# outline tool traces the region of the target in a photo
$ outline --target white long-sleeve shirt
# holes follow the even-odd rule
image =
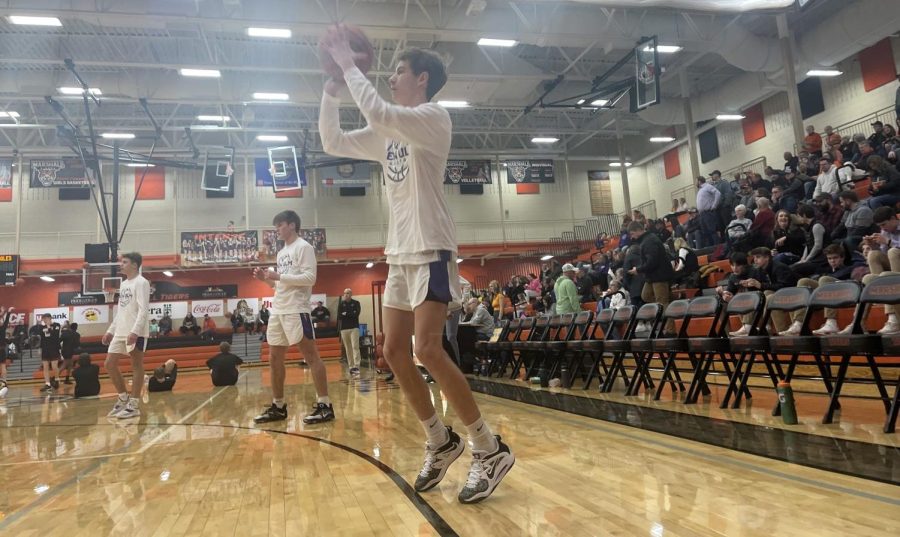
[[[293,243],[287,244],[278,252],[276,269],[281,279],[275,282],[275,294],[270,314],[310,313],[310,299],[313,285],[317,282],[317,263],[313,246],[303,239],[298,237]]]
[[[443,179],[451,142],[452,123],[446,109],[434,103],[426,103],[413,107],[394,105],[383,100],[363,74],[355,67],[345,72],[345,79],[351,94],[368,124],[365,128],[349,132],[341,132],[339,118],[339,99],[324,93],[319,118],[319,128],[324,150],[334,156],[377,161],[383,165],[390,213],[386,250],[388,264],[422,264],[438,260],[438,250],[457,251],[456,231],[443,192]]]
[[[119,297],[117,313],[106,332],[118,337],[126,337],[133,332],[139,337],[149,337],[149,318],[150,284],[141,274],[133,278],[123,280],[119,290]]]
[[[699,189],[697,195],[696,203],[698,211],[703,212],[715,210],[719,205],[721,197],[721,193],[710,183],[706,181]]]

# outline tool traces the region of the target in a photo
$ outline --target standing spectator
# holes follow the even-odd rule
[[[641,257],[640,264],[629,271],[632,275],[640,274],[645,277],[646,281],[641,292],[641,298],[646,303],[657,302],[665,308],[671,301],[670,288],[674,273],[670,260],[663,244],[654,234],[645,232],[644,226],[634,221],[629,227],[629,231],[633,240],[640,246]],[[674,333],[674,324],[670,319],[666,326],[666,332],[670,334]]]
[[[807,125],[806,130],[807,135],[804,137],[803,144],[804,148],[814,159],[822,156],[823,141],[821,135],[815,132],[815,127],[812,125]]]
[[[15,345],[7,339],[7,332],[14,307],[5,307],[0,304],[0,398],[4,398],[8,390],[7,385],[7,360],[11,358],[9,351],[10,347]]]
[[[541,279],[534,274],[530,272],[528,276],[529,281],[525,288],[525,293],[528,298],[537,297],[541,295],[542,290]]]
[[[159,322],[155,319],[151,318],[149,325],[149,337],[152,339],[157,339],[159,336]]]
[[[700,248],[711,247],[717,243],[716,237],[716,233],[718,226],[718,209],[721,199],[721,193],[711,184],[706,181],[704,177],[698,177],[697,207],[700,216],[701,240]],[[632,240],[636,240],[634,232],[630,232]],[[642,225],[641,234],[645,232]],[[631,225],[628,230],[632,230]]]
[[[64,384],[71,384],[70,375],[71,377],[73,366],[73,357],[75,353],[80,351],[81,336],[78,330],[78,323],[74,323],[67,324],[60,334],[61,344],[61,352],[63,360],[63,369],[66,373]]]
[[[636,307],[640,307],[643,303],[641,297],[641,293],[646,280],[644,275],[631,270],[641,264],[640,246],[636,244],[632,244],[626,252],[623,263],[623,283],[630,297],[631,304]]]
[[[164,337],[169,335],[172,330],[172,320],[168,312],[164,312],[163,317],[158,321],[159,329],[159,334]]]
[[[239,376],[240,371],[239,366],[244,363],[241,358],[231,353],[231,345],[224,341],[219,344],[220,353],[209,359],[206,364],[210,371],[211,379],[214,386],[232,386],[236,384]]]
[[[361,312],[361,307],[360,302],[352,298],[352,290],[346,287],[338,306],[338,321],[341,339],[347,357],[349,372],[350,376],[357,376],[360,374],[359,325],[359,316]]]
[[[723,232],[731,219],[736,198],[735,194],[728,182],[722,180],[721,173],[719,170],[714,170],[710,175],[710,179],[713,185],[721,193],[718,209],[719,220],[717,228],[720,232]]]
[[[586,303],[594,301],[593,291],[594,281],[586,265],[581,265],[577,270],[576,285],[581,303]]]
[[[44,313],[41,318],[41,323],[39,330],[41,353],[41,357],[45,384],[41,391],[49,392],[57,388],[59,384],[58,379],[58,363],[61,357],[60,348],[61,329],[59,324],[52,321],[52,316],[48,313]]]
[[[327,307],[325,307],[322,301],[318,301],[316,307],[311,311],[310,316],[314,323],[324,323],[330,321],[330,312]]]
[[[72,375],[75,379],[74,397],[77,398],[98,396],[100,392],[99,371],[99,367],[91,363],[91,357],[87,352],[79,354],[78,367],[73,371]]]
[[[240,328],[244,325],[244,319],[241,308],[235,308],[231,315],[230,322],[232,329],[233,333],[237,333]]]
[[[261,335],[259,340],[264,341],[266,337],[266,329],[269,321],[270,313],[264,301],[261,305],[259,313],[259,323],[257,327]]]
[[[203,330],[200,334],[202,339],[209,339],[211,342],[214,338],[217,327],[215,322],[208,314],[204,314],[203,325]]]
[[[177,377],[177,365],[175,361],[171,359],[166,361],[164,365],[156,368],[153,374],[149,379],[148,384],[148,392],[154,392],[171,391],[176,383]]]
[[[868,138],[869,145],[873,148],[877,148],[883,146],[886,139],[884,132],[884,124],[880,121],[875,121],[872,125],[874,132]]]
[[[188,312],[183,321],[182,325],[179,330],[181,334],[185,334],[191,333],[194,335],[198,335],[200,332],[200,328],[197,323],[196,319],[191,312]]]
[[[554,287],[554,291],[556,299],[556,314],[577,313],[581,311],[579,294],[574,280],[576,276],[576,269],[573,264],[568,263],[562,266],[562,274],[556,281]]]

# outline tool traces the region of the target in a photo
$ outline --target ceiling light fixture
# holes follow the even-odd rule
[[[716,120],[723,121],[731,121],[740,120],[745,118],[745,116],[741,114],[720,114],[716,116]]]
[[[554,256],[549,254],[543,256],[539,259],[542,261],[547,261],[554,258]]]
[[[611,162],[610,165],[612,167],[621,167],[622,163],[617,161],[615,162]],[[625,161],[625,167],[631,167],[633,163]]]
[[[441,100],[437,103],[445,108],[466,108],[471,106],[467,101],[455,100]]]
[[[42,281],[50,283],[51,282],[55,282],[55,280],[53,277],[44,275],[45,276],[41,276],[40,278]]]
[[[165,271],[163,271],[162,274],[168,277],[173,277],[173,273],[171,271],[167,270]]]
[[[658,136],[654,137],[650,137],[649,141],[655,143],[666,143],[675,141],[676,137],[666,136]]]
[[[248,36],[255,37],[291,38],[292,34],[291,29],[272,28],[250,27],[246,29]]]
[[[221,72],[216,69],[204,69],[186,68],[182,68],[178,70],[182,76],[189,77],[213,78],[217,78],[221,77]]]
[[[518,44],[516,40],[503,39],[489,38],[480,38],[477,43],[480,46],[508,47],[512,47]]]
[[[553,137],[534,137],[531,139],[532,143],[549,144],[555,143],[559,141],[559,138]]]
[[[609,101],[604,99],[599,99],[591,102],[591,105],[600,107],[605,106],[609,103]]]
[[[81,95],[84,93],[84,89],[81,87],[59,87],[58,92],[65,95]],[[99,88],[89,88],[90,93],[95,96],[99,96],[103,94]]]
[[[142,168],[155,167],[155,164],[131,162],[126,164],[127,167],[136,168]]]
[[[833,77],[838,76],[843,74],[843,72],[839,70],[833,69],[813,69],[806,72],[807,76],[816,77]]]
[[[231,121],[231,118],[229,116],[207,115],[199,115],[195,117],[199,121],[225,122]]]
[[[371,262],[371,261],[367,263],[365,267],[368,269],[370,269],[374,267],[374,262]]]
[[[256,92],[252,94],[253,99],[257,100],[280,101],[285,101],[289,99],[289,95],[286,93],[260,92]]]
[[[134,139],[136,134],[130,133],[124,133],[109,132],[101,134],[102,138],[107,139]]]
[[[15,111],[0,111],[0,118],[7,118],[16,119],[20,117],[19,113]]]
[[[286,142],[289,138],[285,135],[259,135],[255,138],[259,141],[266,142]]]
[[[658,53],[664,54],[675,53],[683,50],[683,47],[675,45],[657,45],[656,49]],[[643,51],[648,52],[654,51],[652,46],[648,46],[643,49]]]
[[[10,23],[17,25],[44,26],[51,26],[58,27],[62,26],[60,19],[56,17],[33,16],[11,15],[7,17]]]

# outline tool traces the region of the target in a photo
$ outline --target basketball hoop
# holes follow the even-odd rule
[[[103,294],[105,298],[105,303],[109,304],[115,302],[115,296],[118,291],[118,288],[110,288],[108,287],[103,289]]]

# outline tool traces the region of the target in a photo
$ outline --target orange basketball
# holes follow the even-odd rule
[[[339,27],[330,27],[326,32],[326,37],[335,32],[342,32],[347,36],[351,48],[356,54],[355,63],[358,69],[364,74],[370,70],[374,61],[374,48],[363,31],[358,27],[351,25],[342,25]],[[337,81],[343,81],[343,71],[334,61],[329,53],[323,46],[323,42],[320,39],[319,46],[319,52],[320,62],[324,71],[333,79]]]

